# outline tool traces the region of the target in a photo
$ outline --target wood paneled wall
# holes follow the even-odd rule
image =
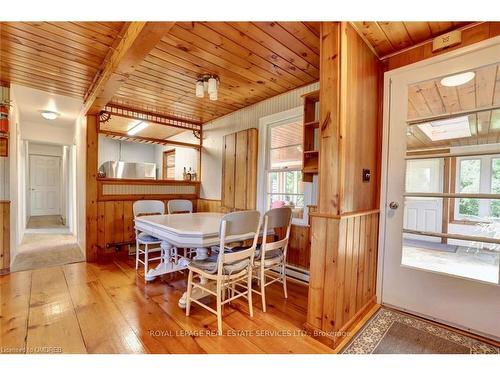
[[[340,112],[340,137],[339,141],[340,155],[340,213],[368,210],[378,207],[378,168],[381,158],[378,152],[378,141],[381,126],[378,126],[379,94],[378,90],[380,65],[376,57],[350,24],[346,24],[342,27],[341,42],[342,49],[341,56],[341,89]],[[371,176],[370,181],[366,182],[362,180],[363,169],[369,169]]]
[[[384,70],[388,71],[426,59],[435,56],[485,40],[500,35],[500,22],[484,22],[462,31],[462,43],[446,49],[434,52],[432,50],[432,43],[430,42],[421,45],[396,54],[384,60]]]
[[[358,317],[374,302],[377,264],[379,185],[380,121],[379,110],[381,65],[377,58],[349,23],[323,22],[321,30],[320,114],[320,159],[318,208],[311,214],[311,253],[307,329],[324,331],[327,342],[334,346],[343,336],[336,336],[335,332],[348,331]],[[371,174],[370,181],[362,181],[363,169],[369,169]]]
[[[10,268],[10,201],[0,201],[0,274],[8,273]]]
[[[97,243],[99,254],[106,253],[108,248],[113,248],[132,243],[134,243],[135,239],[133,205],[136,200],[111,200],[107,201],[99,201],[97,205],[97,210],[98,214],[97,225],[98,229],[97,234]],[[196,200],[192,200],[194,208],[196,206]],[[168,200],[161,199],[167,206]]]
[[[311,263],[309,290],[309,296],[307,325],[328,333],[340,332],[348,330],[351,322],[371,304],[375,295],[378,233],[378,211],[334,218],[330,217],[312,217],[312,248],[314,252],[314,259]],[[331,335],[333,343],[342,338]]]

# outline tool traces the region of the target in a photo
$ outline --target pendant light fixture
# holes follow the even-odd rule
[[[203,98],[206,91],[210,100],[215,101],[218,99],[218,88],[220,81],[218,75],[207,74],[203,74],[205,75],[200,76],[196,82],[195,91],[197,98]]]

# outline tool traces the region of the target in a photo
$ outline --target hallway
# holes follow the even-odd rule
[[[19,271],[30,270],[68,264],[73,263],[80,262],[85,260],[84,256],[78,246],[76,237],[70,234],[27,233],[24,236],[17,253],[13,260],[11,271]]]

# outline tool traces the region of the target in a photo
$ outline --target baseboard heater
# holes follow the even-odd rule
[[[286,268],[286,274],[289,279],[292,279],[298,281],[302,283],[309,283],[309,271],[304,269],[299,268],[291,265],[287,265]],[[278,275],[278,271],[272,270],[271,271],[276,273]]]

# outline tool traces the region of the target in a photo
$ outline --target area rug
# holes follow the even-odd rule
[[[26,234],[13,261],[11,269],[12,272],[36,269],[79,262],[85,261],[84,256],[78,245],[74,236],[58,234],[57,235],[41,234]]]
[[[499,354],[499,348],[484,342],[442,327],[427,321],[402,313],[382,307],[363,327],[342,352],[346,354]]]

